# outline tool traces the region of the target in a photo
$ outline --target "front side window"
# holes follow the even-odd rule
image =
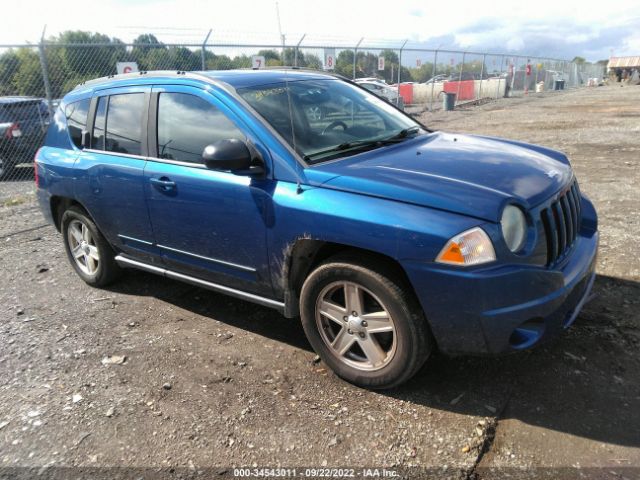
[[[68,104],[65,108],[65,115],[69,134],[72,141],[77,148],[82,148],[82,133],[86,128],[89,106],[90,108],[91,99],[89,98]]]
[[[142,93],[132,93],[130,94],[119,94],[110,96],[106,123],[105,151],[135,155],[141,155],[142,133],[142,116],[145,111],[144,105],[145,95]]]
[[[378,148],[388,142],[401,141],[422,131],[420,125],[378,97],[347,82],[335,79],[294,81],[238,89],[238,93],[308,162],[315,163],[354,154],[366,149]]]
[[[239,139],[244,140],[244,135],[222,112],[209,102],[197,96],[188,94],[167,92],[159,94],[158,106],[157,143],[158,158],[196,163],[202,163],[202,154],[206,146],[224,139]]]

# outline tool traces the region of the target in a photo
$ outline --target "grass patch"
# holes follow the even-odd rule
[[[23,196],[17,196],[8,199],[3,202],[2,201],[2,206],[8,207],[21,205],[27,202],[27,198]]]

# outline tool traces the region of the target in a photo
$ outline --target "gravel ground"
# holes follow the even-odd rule
[[[97,476],[132,478],[233,477],[233,467],[298,467],[298,475],[307,467],[356,467],[356,477],[363,476],[362,467],[397,469],[412,478],[488,478],[548,474],[550,478],[640,478],[640,294],[640,263],[635,238],[640,232],[640,175],[639,171],[640,87],[605,87],[505,100],[463,110],[428,114],[422,119],[434,128],[515,138],[555,147],[568,153],[580,179],[582,191],[593,199],[599,212],[602,238],[594,298],[565,337],[529,352],[498,358],[452,358],[436,355],[411,383],[389,392],[369,392],[344,383],[315,360],[298,321],[284,319],[274,311],[140,272],[132,272],[108,291],[86,287],[67,263],[58,232],[42,225],[30,182],[0,183],[0,477],[38,474],[61,478],[78,476],[82,466]]]

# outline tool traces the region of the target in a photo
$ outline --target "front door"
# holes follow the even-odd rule
[[[157,245],[168,269],[181,273],[259,294],[271,296],[266,241],[266,220],[270,205],[273,180],[253,178],[206,168],[202,161],[202,152],[206,146],[222,139],[235,138],[245,140],[252,135],[224,104],[220,102],[210,93],[195,87],[179,86],[153,87],[150,106],[149,139],[150,157],[145,168],[145,188],[150,217]]]

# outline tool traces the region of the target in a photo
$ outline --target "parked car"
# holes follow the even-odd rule
[[[593,205],[581,192],[567,156],[547,148],[509,140],[434,131],[351,82],[327,74],[297,70],[258,70],[129,74],[87,82],[64,97],[36,159],[37,196],[44,216],[60,230],[69,261],[79,276],[90,286],[102,287],[116,280],[124,268],[135,268],[274,308],[291,318],[299,317],[313,350],[341,377],[365,388],[393,388],[413,376],[435,349],[450,354],[497,354],[527,349],[561,333],[575,320],[591,291],[598,240],[597,217]],[[313,101],[341,108],[324,121],[310,122],[305,109]]]
[[[401,109],[404,109],[404,99],[399,95],[397,87],[392,87],[380,80],[365,78],[363,79],[356,79],[355,82],[359,85]]]
[[[0,97],[0,177],[9,177],[15,166],[24,163],[32,163],[37,150],[41,145],[44,138],[49,121],[48,107],[45,101],[39,98],[15,96]]]
[[[422,83],[428,85],[429,85],[433,83],[440,83],[445,81],[449,79],[449,75],[443,74],[439,74],[424,82]]]
[[[479,79],[479,74],[475,74],[470,72],[458,72],[454,73],[451,73],[446,80],[447,81],[463,81],[474,80]]]

